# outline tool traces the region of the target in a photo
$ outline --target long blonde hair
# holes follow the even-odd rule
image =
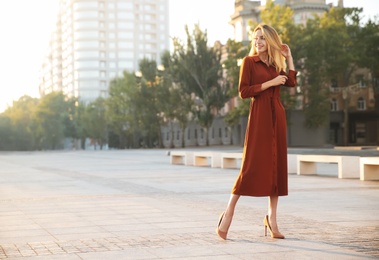
[[[253,34],[255,35],[258,30],[261,30],[263,37],[264,37],[268,47],[267,51],[268,55],[268,60],[269,64],[274,66],[278,72],[287,70],[286,69],[286,64],[285,59],[282,54],[281,52],[282,46],[282,42],[279,35],[278,34],[274,28],[268,25],[264,24],[260,24],[254,29]],[[252,41],[252,46],[249,54],[250,56],[257,55],[258,53],[257,49],[255,46],[254,37]]]

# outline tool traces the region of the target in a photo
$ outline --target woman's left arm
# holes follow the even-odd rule
[[[288,78],[285,84],[283,85],[292,87],[296,86],[296,77],[297,71],[296,73],[295,68],[291,51],[288,45],[286,44],[282,44],[282,48],[281,52],[284,57],[285,57],[287,64],[287,66],[289,70],[288,74]]]

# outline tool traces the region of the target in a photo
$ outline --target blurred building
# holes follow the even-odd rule
[[[107,97],[109,82],[114,78],[122,75],[124,70],[132,72],[138,70],[138,63],[143,58],[154,60],[160,65],[160,56],[163,51],[169,49],[169,11],[168,0],[60,0],[60,8],[56,23],[56,29],[51,38],[48,52],[41,69],[40,84],[39,89],[41,96],[51,92],[61,90],[68,96],[77,97],[82,101],[87,102],[92,101],[100,96]]]

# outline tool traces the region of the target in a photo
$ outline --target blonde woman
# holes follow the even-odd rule
[[[234,214],[235,207],[240,196],[268,196],[268,213],[264,218],[264,233],[266,236],[268,228],[272,238],[285,238],[280,232],[277,223],[277,213],[278,197],[288,195],[287,149],[286,136],[286,120],[285,111],[280,101],[280,86],[294,87],[296,83],[296,73],[290,48],[282,42],[275,29],[268,25],[260,24],[254,30],[251,52],[243,61],[240,70],[239,92],[240,98],[251,98],[249,117],[246,131],[242,163],[239,175],[234,184],[229,202],[226,209],[221,215],[217,226],[216,233],[225,240]]]

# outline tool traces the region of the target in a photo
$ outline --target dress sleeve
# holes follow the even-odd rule
[[[262,92],[261,85],[263,84],[250,85],[251,79],[254,75],[253,67],[252,65],[254,61],[253,60],[248,58],[249,57],[245,57],[242,62],[240,70],[239,91],[239,95],[241,99],[250,98],[256,96]]]
[[[287,73],[288,78],[285,83],[284,86],[291,87],[295,87],[297,83],[296,80],[297,71],[291,70],[289,70],[288,75]]]

